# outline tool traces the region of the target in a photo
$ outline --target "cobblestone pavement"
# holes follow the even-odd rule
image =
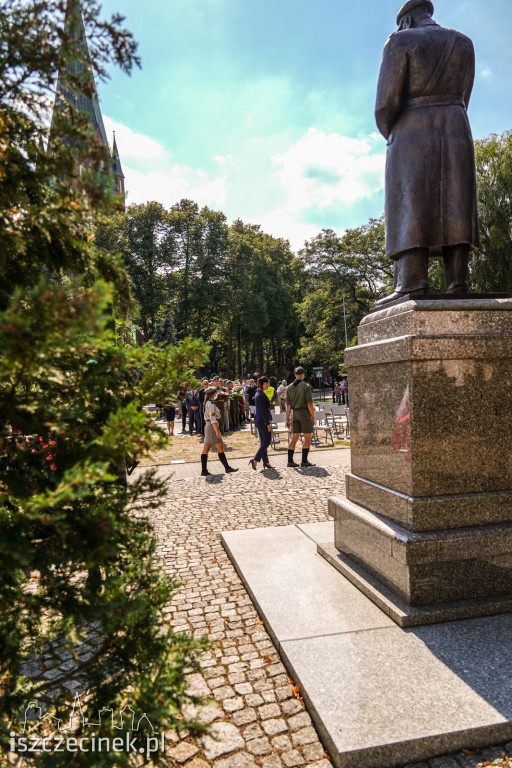
[[[216,644],[203,660],[204,675],[191,675],[191,691],[212,701],[201,711],[201,719],[212,724],[212,734],[194,742],[186,733],[173,736],[174,742],[168,752],[171,762],[189,768],[294,768],[308,764],[321,768],[332,767],[296,689],[220,541],[220,531],[326,521],[327,497],[344,492],[346,452],[332,452],[337,465],[301,471],[282,469],[272,473],[255,473],[249,468],[231,476],[221,475],[208,481],[195,476],[176,479],[169,484],[168,498],[153,519],[160,543],[159,551],[168,573],[177,574],[185,584],[168,609],[168,619],[173,630],[199,636],[207,635]],[[493,763],[512,768],[504,753],[512,754],[512,744],[503,747],[434,760],[413,768],[472,768]],[[187,471],[197,473],[197,467],[187,465]]]

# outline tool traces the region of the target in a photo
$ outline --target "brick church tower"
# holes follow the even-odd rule
[[[121,197],[124,205],[125,195],[125,179],[117,146],[116,138],[114,133],[112,151],[109,145],[103,121],[92,65],[86,67],[84,62],[91,62],[80,4],[80,0],[68,0],[65,21],[65,30],[69,40],[73,41],[78,55],[68,60],[66,64],[66,71],[59,73],[56,96],[51,123],[49,143],[49,151],[51,151],[51,146],[58,138],[55,122],[60,106],[65,103],[71,103],[77,110],[86,115],[95,133],[96,138],[104,144],[107,150],[114,181],[114,192]],[[88,95],[71,90],[65,73],[84,75],[90,87]]]

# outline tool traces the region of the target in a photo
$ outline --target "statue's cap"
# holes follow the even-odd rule
[[[408,13],[417,7],[426,7],[432,15],[434,12],[434,6],[431,0],[408,0],[398,13],[397,20],[397,25],[400,25],[401,19]]]

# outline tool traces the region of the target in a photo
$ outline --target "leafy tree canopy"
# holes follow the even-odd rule
[[[9,731],[19,729],[19,715],[32,700],[65,719],[73,686],[85,695],[83,704],[90,716],[103,707],[121,710],[126,703],[164,730],[184,723],[179,712],[187,700],[185,671],[196,664],[203,643],[167,632],[163,610],[177,585],[162,572],[152,528],[138,508],[152,509],[165,491],[150,473],[127,485],[125,464],[161,445],[165,439],[141,407],[147,402],[165,401],[184,381],[193,386],[205,349],[202,343],[185,338],[180,345],[131,347],[128,332],[136,306],[118,245],[110,249],[94,241],[94,231],[118,210],[105,146],[91,134],[88,118],[72,101],[60,105],[51,137],[41,116],[51,109],[59,71],[72,91],[85,97],[91,93],[91,71],[104,76],[107,64],[112,61],[128,72],[137,61],[135,44],[119,15],[102,22],[96,2],[82,0],[84,19],[91,55],[77,45],[64,21],[65,3],[54,0],[5,0],[0,9],[0,345],[0,598],[0,742],[7,749]],[[56,752],[29,757],[40,765],[65,766],[70,755]],[[133,754],[102,755],[105,764],[129,765]],[[74,755],[74,764],[87,767],[98,764],[93,752]],[[66,66],[78,56],[84,68]],[[137,246],[137,258],[145,243],[141,239]],[[166,760],[160,753],[152,761]]]

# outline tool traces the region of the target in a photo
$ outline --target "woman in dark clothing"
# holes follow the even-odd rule
[[[164,418],[167,422],[168,430],[169,435],[174,435],[174,425],[176,414],[176,408],[168,403],[164,406],[163,411]]]
[[[254,458],[250,463],[255,471],[259,461],[263,460],[264,467],[267,469],[272,469],[268,457],[268,448],[271,442],[272,418],[270,407],[270,402],[266,394],[269,384],[269,379],[261,376],[258,380],[258,388],[255,397],[255,404],[256,408],[255,419],[255,424],[258,430],[260,438],[260,447]]]

